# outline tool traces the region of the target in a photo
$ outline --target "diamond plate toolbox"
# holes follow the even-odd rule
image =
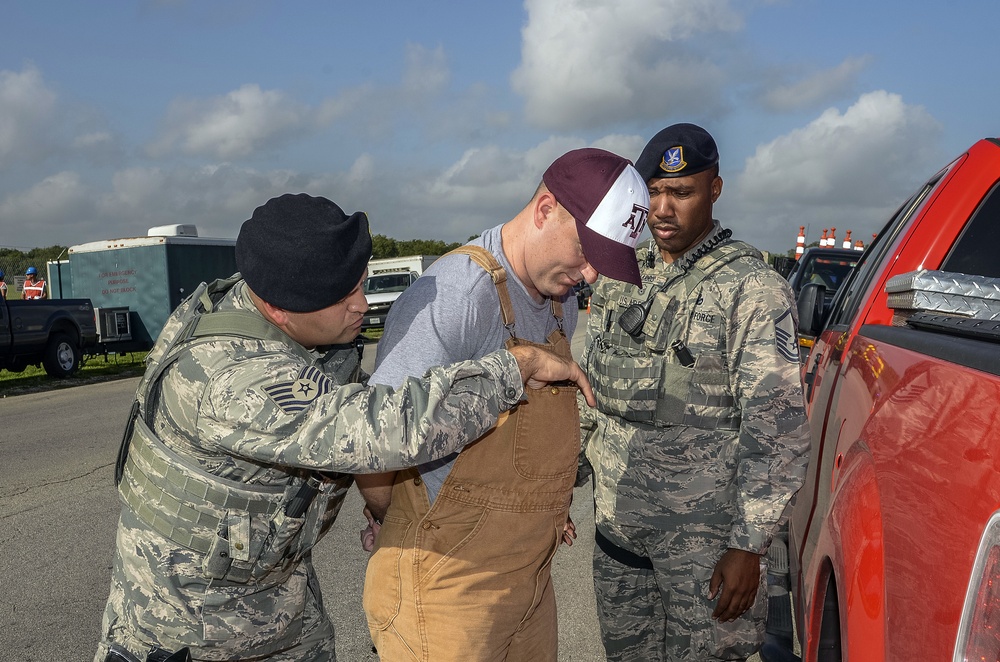
[[[887,306],[904,315],[916,311],[926,311],[986,320],[1000,320],[1000,279],[942,271],[919,270],[894,276],[886,283]]]

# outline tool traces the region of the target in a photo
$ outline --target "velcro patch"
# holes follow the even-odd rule
[[[794,327],[792,315],[789,309],[775,321],[775,344],[777,353],[788,362],[795,363],[799,361],[796,331]]]
[[[284,412],[290,414],[301,412],[320,396],[329,392],[332,387],[332,381],[318,369],[311,365],[302,369],[296,379],[262,387],[265,394]]]

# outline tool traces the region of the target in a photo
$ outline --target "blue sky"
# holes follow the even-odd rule
[[[599,146],[635,160],[649,136],[673,122],[695,122],[712,131],[720,147],[724,188],[715,215],[739,237],[769,251],[792,249],[799,225],[806,225],[810,243],[828,226],[866,240],[918,185],[979,138],[1000,135],[999,46],[1000,3],[993,0],[946,3],[795,0],[531,0],[512,2],[185,0],[83,2],[5,2],[0,30],[0,246],[26,248],[144,235],[150,226],[193,222],[202,236],[233,237],[257,205],[288,191],[328,196],[349,212],[368,211],[373,231],[400,239],[425,238],[459,241],[510,218],[526,203],[547,164],[570,148]]]

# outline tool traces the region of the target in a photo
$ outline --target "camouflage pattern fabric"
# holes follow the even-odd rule
[[[604,536],[624,550],[653,560],[652,576],[639,581],[633,576],[638,570],[617,564],[595,551],[595,577],[604,641],[611,660],[743,660],[761,644],[767,591],[759,591],[754,608],[732,623],[722,625],[709,618],[715,603],[709,600],[707,586],[715,564],[728,547],[764,554],[786,502],[802,484],[807,460],[808,434],[797,355],[795,307],[789,285],[757,256],[727,241],[718,223],[709,237],[674,264],[665,264],[652,242],[638,250],[642,288],[602,278],[593,291],[584,366],[599,398],[597,411],[581,417],[586,461],[593,470],[597,527]],[[618,323],[620,314],[633,303],[651,304],[638,338],[627,334]],[[650,604],[650,593],[659,594],[665,614],[631,612],[628,605]],[[648,649],[650,637],[659,651],[655,656]],[[717,259],[728,251],[731,261]]]
[[[523,392],[516,360],[507,352],[430,371],[423,379],[411,379],[398,390],[349,382],[365,379],[354,347],[335,349],[324,355],[274,340],[224,337],[194,343],[163,374],[160,387],[145,405],[152,408],[152,429],[161,443],[179,458],[176,467],[255,488],[285,488],[308,470],[324,471],[319,513],[310,510],[301,529],[314,527],[317,540],[331,525],[353,480],[346,474],[386,471],[432,460],[450,454],[493,426],[501,412],[515,406]],[[325,613],[308,549],[295,546],[296,529],[290,531],[283,547],[297,553],[282,557],[265,575],[243,582],[208,577],[206,555],[167,538],[124,506],[118,530],[111,589],[102,624],[102,640],[94,662],[103,662],[108,643],[118,643],[142,659],[154,645],[171,651],[187,646],[197,660],[335,660],[333,628]],[[183,325],[185,302],[169,320],[150,355],[149,375]],[[218,310],[255,310],[242,282],[238,282],[219,303]],[[229,512],[229,525],[245,518],[238,508]],[[193,508],[204,515],[213,512],[209,501]],[[183,522],[175,513],[161,512],[162,518]],[[233,532],[220,530],[217,535],[232,537]]]
[[[721,533],[703,525],[682,528],[669,532],[651,530],[637,531],[632,539],[649,552],[654,569],[636,568],[617,562],[595,545],[593,569],[599,621],[609,662],[696,660],[745,660],[757,650],[763,638],[767,607],[765,562],[761,556],[761,580],[758,590],[758,599],[748,613],[732,622],[724,623],[711,619],[714,602],[707,599],[711,577],[721,553],[717,541]]]

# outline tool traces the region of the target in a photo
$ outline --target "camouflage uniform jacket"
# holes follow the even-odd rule
[[[763,262],[758,250],[734,240],[716,223],[709,237],[674,263],[666,265],[652,240],[637,251],[643,287],[602,278],[593,292],[584,365],[599,400],[597,409],[581,408],[585,454],[594,473],[597,527],[611,540],[639,555],[645,552],[628,545],[628,527],[670,530],[703,516],[697,508],[724,508],[732,518],[727,546],[763,554],[786,503],[804,481],[808,436],[797,355],[794,299],[785,280]],[[641,332],[631,337],[618,323],[619,316],[632,303],[647,304],[648,310]],[[690,494],[690,512],[669,512],[658,504],[657,491]]]
[[[431,371],[422,379],[410,379],[399,389],[366,385],[354,346],[335,348],[325,354],[307,350],[277,330],[274,338],[262,339],[221,335],[189,340],[158,380],[150,380],[176,336],[187,326],[185,312],[194,295],[172,314],[148,358],[149,366],[136,400],[149,411],[138,417],[119,486],[123,501],[110,595],[104,617],[104,641],[126,646],[157,645],[172,651],[188,645],[196,658],[219,660],[255,658],[296,645],[306,620],[325,619],[309,551],[334,521],[355,473],[381,472],[427,462],[452,453],[493,426],[501,412],[515,405],[523,393],[516,361],[505,352]],[[243,311],[263,320],[238,279],[213,309]],[[304,513],[293,517],[286,508],[309,478],[318,491]],[[148,381],[160,386],[143,391]]]

